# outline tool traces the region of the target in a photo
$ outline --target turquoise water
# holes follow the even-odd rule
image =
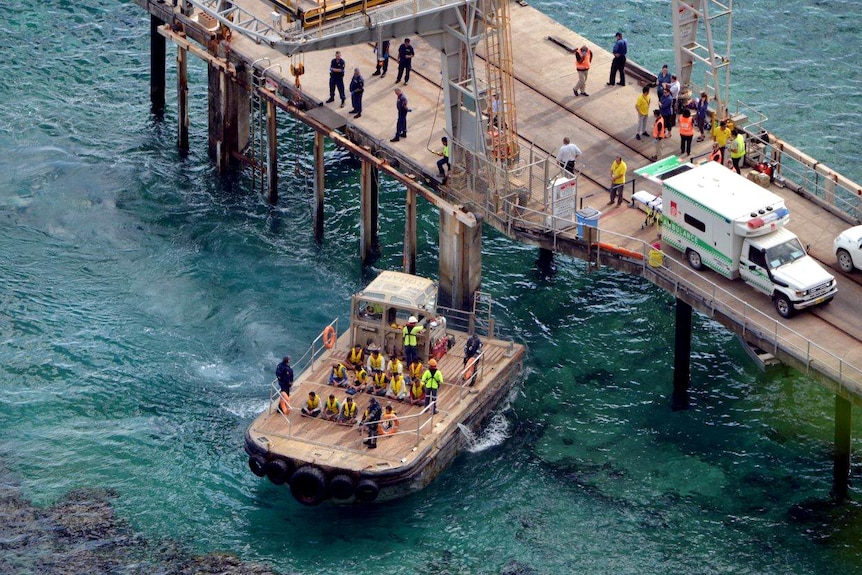
[[[327,158],[326,242],[318,247],[311,238],[310,135],[286,122],[281,131],[300,130],[299,144],[282,147],[282,200],[277,210],[267,207],[242,178],[218,179],[206,155],[205,109],[200,97],[192,99],[191,155],[177,157],[172,102],[162,124],[148,115],[148,17],[134,5],[110,3],[94,8],[59,1],[32,5],[12,0],[7,8],[0,150],[0,342],[0,458],[15,474],[28,498],[47,506],[74,487],[106,487],[118,491],[117,512],[147,538],[173,537],[197,552],[222,551],[267,563],[279,571],[305,573],[704,573],[862,573],[862,517],[858,503],[829,506],[833,398],[810,381],[788,370],[759,374],[731,335],[702,317],[695,317],[691,411],[670,411],[674,300],[649,284],[609,271],[587,274],[582,263],[560,259],[556,276],[544,279],[535,270],[536,251],[486,231],[482,287],[503,303],[501,326],[529,347],[526,379],[513,395],[507,415],[478,439],[484,447],[465,454],[425,491],[400,501],[362,509],[302,508],[287,492],[249,473],[242,447],[244,430],[265,402],[267,384],[281,353],[300,354],[331,318],[347,316],[349,295],[381,269],[399,268],[403,210],[399,187],[383,181],[381,214],[382,256],[374,268],[363,270],[356,261],[358,230],[355,165],[334,149]],[[737,95],[774,118],[767,127],[860,182],[853,146],[860,128],[858,3],[772,0],[737,6],[734,75]],[[622,27],[632,43],[633,58],[653,68],[669,58],[671,38],[665,2],[618,2],[610,13],[604,2],[585,0],[576,10],[548,1],[542,9],[596,41]],[[419,272],[436,274],[436,213],[421,204]],[[192,94],[202,94],[206,70],[192,62]]]

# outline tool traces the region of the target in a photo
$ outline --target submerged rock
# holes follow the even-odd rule
[[[0,573],[12,575],[19,573],[37,573],[45,575],[92,575],[121,573],[135,575],[167,574],[188,575],[277,575],[262,565],[246,563],[231,555],[218,553],[195,556],[173,541],[151,541],[136,533],[123,521],[117,517],[110,502],[117,494],[105,489],[80,489],[72,491],[50,508],[35,507],[21,496],[20,489],[11,481],[8,473],[0,466]]]

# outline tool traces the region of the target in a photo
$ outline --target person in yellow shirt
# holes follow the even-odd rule
[[[623,202],[623,190],[626,179],[627,166],[619,154],[615,159],[611,166],[610,171],[612,182],[610,189],[610,200],[607,205],[613,204],[616,200],[618,206]]]
[[[642,91],[642,93],[637,99],[635,106],[638,116],[638,123],[635,138],[640,141],[642,136],[648,137],[647,125],[651,100],[649,94],[649,87],[645,86]]]
[[[717,128],[713,130],[713,140],[718,143],[718,146],[721,151],[721,159],[720,163],[724,164],[726,157],[726,146],[732,135],[731,129],[727,127],[727,121],[722,120]]]

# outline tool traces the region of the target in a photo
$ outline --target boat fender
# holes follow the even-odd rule
[[[355,487],[353,479],[347,475],[343,474],[333,476],[329,483],[329,496],[335,499],[347,499],[353,496]]]
[[[322,470],[316,467],[306,465],[296,470],[290,479],[290,486],[291,492],[295,499],[304,505],[313,506],[320,504],[326,498],[326,483],[325,476]]]
[[[332,325],[328,325],[323,331],[322,333],[324,345],[327,349],[331,349],[336,345],[337,336],[334,328]]]
[[[266,464],[266,475],[273,484],[278,485],[283,485],[287,480],[290,475],[290,465],[287,461],[280,459],[274,459]]]
[[[375,481],[370,479],[361,479],[356,486],[355,493],[356,500],[362,502],[370,502],[375,500],[379,493],[379,487]]]
[[[260,455],[254,455],[249,458],[249,468],[256,476],[261,477],[265,476],[267,474],[266,465],[266,461],[264,457]]]

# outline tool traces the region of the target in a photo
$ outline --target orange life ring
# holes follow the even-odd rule
[[[474,377],[476,364],[476,357],[472,357],[468,359],[465,370],[463,376],[463,381],[468,382]]]
[[[334,328],[332,325],[328,325],[323,331],[322,333],[324,345],[326,349],[331,349],[336,345],[337,336]]]
[[[395,413],[388,413],[383,415],[382,421],[378,426],[378,434],[383,435],[392,435],[398,431],[399,421]]]
[[[289,403],[289,397],[287,393],[281,390],[280,395],[279,406],[279,410],[285,415],[289,415],[291,410]]]
[[[639,260],[643,260],[644,256],[642,253],[617,246],[601,242],[596,242],[593,246],[616,254]]]

